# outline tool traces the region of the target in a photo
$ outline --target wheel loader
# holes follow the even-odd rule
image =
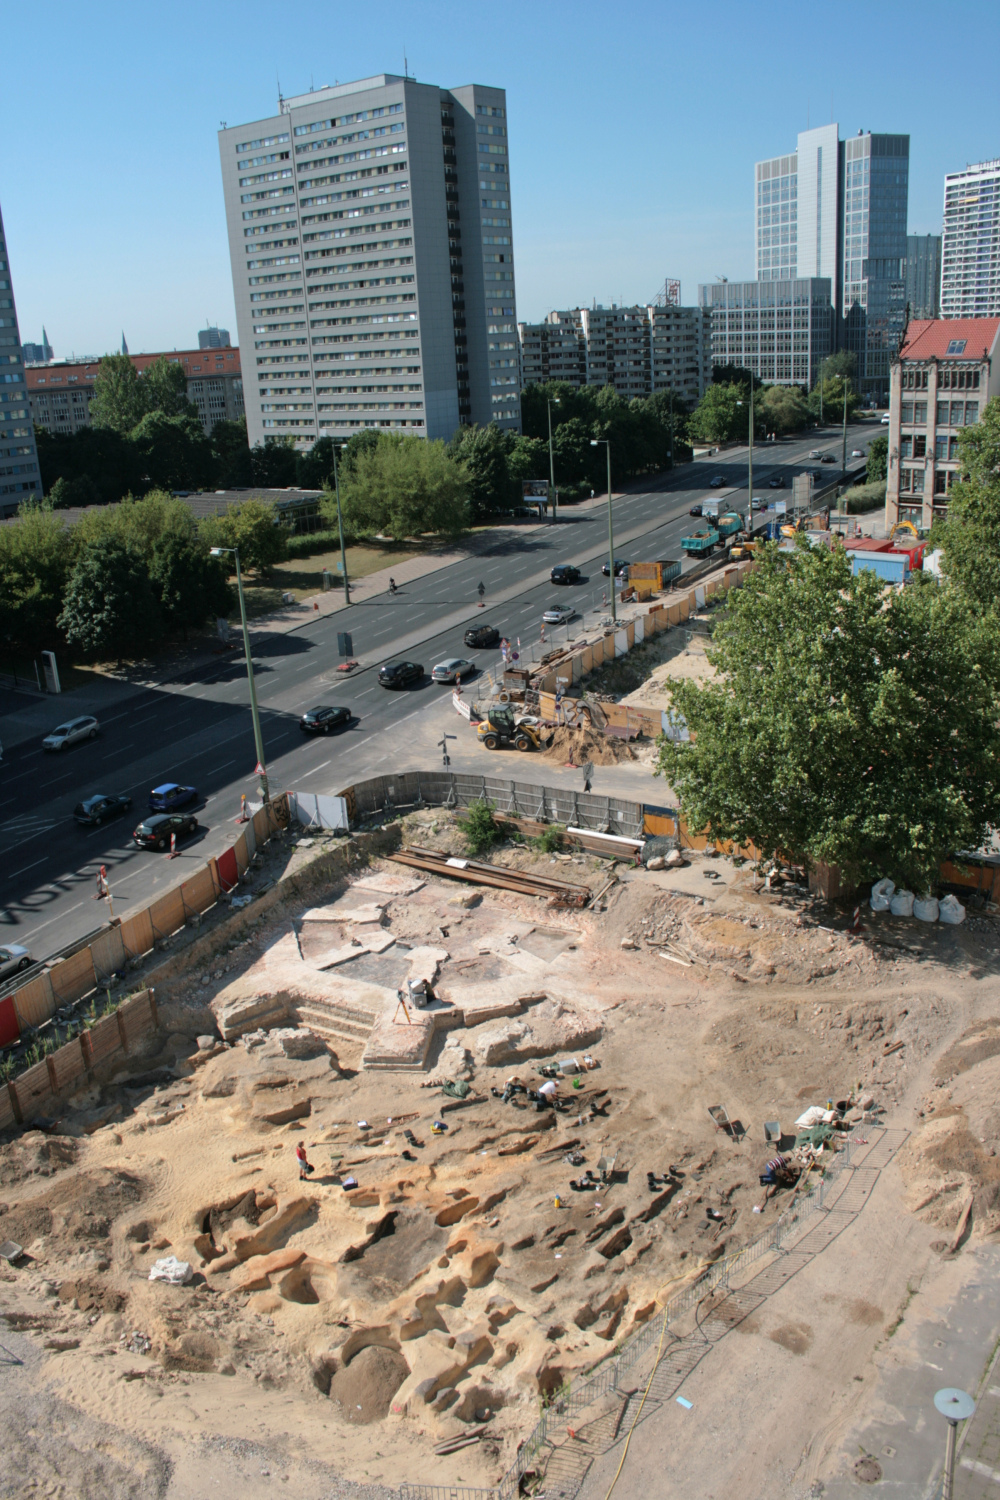
[[[490,709],[486,718],[477,725],[477,734],[480,742],[485,748],[492,750],[512,746],[519,751],[526,752],[542,747],[542,737],[536,726],[523,722],[516,722],[511,709]]]

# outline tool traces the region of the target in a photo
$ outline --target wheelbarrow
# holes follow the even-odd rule
[[[717,1129],[727,1134],[735,1141],[741,1141],[746,1132],[740,1120],[731,1120],[725,1107],[721,1105],[708,1106],[708,1111]]]

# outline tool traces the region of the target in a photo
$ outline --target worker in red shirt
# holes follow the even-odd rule
[[[295,1150],[299,1168],[299,1174],[300,1180],[308,1180],[309,1176],[313,1173],[314,1167],[308,1162],[305,1145],[300,1141],[296,1146]]]

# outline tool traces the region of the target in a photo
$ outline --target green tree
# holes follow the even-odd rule
[[[123,435],[129,434],[149,409],[146,388],[130,357],[123,354],[111,354],[101,358],[90,405],[91,420],[95,426],[109,428]]]
[[[296,485],[297,457],[294,440],[290,435],[282,438],[267,437],[263,445],[258,444],[251,451],[252,483],[263,488],[286,488]]]
[[[186,639],[188,629],[200,627],[208,618],[228,615],[235,596],[218,561],[210,557],[206,545],[195,538],[169,531],[156,543],[150,568],[150,578],[167,626],[172,629],[179,629]]]
[[[168,417],[198,417],[197,407],[187,397],[187,375],[179,362],[170,360],[162,354],[141,376],[147,412],[159,412]]]
[[[713,365],[711,381],[716,385],[725,385],[732,384],[748,387],[752,382],[755,389],[759,389],[763,382],[747,368],[732,364]]]
[[[346,519],[358,533],[391,535],[399,540],[428,533],[459,534],[469,523],[469,481],[465,467],[450,456],[443,442],[391,435],[384,437],[375,449],[358,454],[340,487]]]
[[[101,504],[101,496],[94,481],[86,474],[75,478],[60,477],[48,492],[47,499],[54,510],[86,507]]]
[[[201,489],[211,481],[214,466],[211,444],[196,415],[167,415],[159,411],[149,411],[134,428],[130,436],[142,475],[143,487]]]
[[[856,356],[853,351],[846,349],[841,349],[828,356],[821,362],[820,371],[820,379],[828,379],[839,376],[854,381],[856,373]]]
[[[549,463],[548,442],[541,439],[509,434],[505,439],[507,446],[507,467],[510,499],[516,504],[523,498],[523,480],[547,479],[549,475]],[[562,431],[553,442],[553,456],[557,488],[572,482],[578,477],[571,472],[571,465],[562,462],[566,457],[565,436],[568,424],[564,424]]]
[[[57,622],[67,581],[73,562],[72,533],[56,513],[38,504],[21,505],[17,518],[0,527],[0,636],[12,647],[31,653],[58,644],[59,632]]]
[[[210,439],[217,487],[228,489],[249,486],[253,481],[251,449],[248,442],[246,416],[233,420],[220,420],[213,425]]]
[[[844,408],[845,379],[848,379],[847,392],[847,412],[849,420],[860,405],[861,397],[856,384],[840,373],[835,373],[822,379],[808,395],[809,412],[816,418],[820,414],[822,390],[822,410],[824,422],[835,423],[841,419]]]
[[[87,659],[114,659],[120,662],[126,657],[135,658],[158,639],[162,629],[159,607],[152,588],[146,562],[137,549],[112,536],[106,536],[84,548],[74,567],[58,622],[70,646]]]
[[[934,526],[934,541],[943,546],[945,574],[965,595],[977,611],[988,611],[995,620],[1000,598],[1000,398],[994,398],[984,406],[980,423],[962,429],[959,435],[959,452],[962,480],[951,489],[946,520]]]
[[[321,489],[327,484],[333,482],[334,462],[334,443],[331,437],[325,436],[318,439],[307,452],[296,454],[296,483],[299,487],[307,489]]]
[[[868,451],[866,470],[866,482],[873,483],[879,481],[885,482],[887,478],[888,448],[888,435],[882,432],[871,441]]]
[[[485,427],[475,425],[460,427],[449,445],[449,454],[458,463],[464,465],[467,473],[470,516],[474,522],[504,510],[511,503],[513,496],[512,478],[508,466],[509,445],[506,436],[494,422]]]
[[[852,573],[845,553],[802,545],[791,555],[768,546],[742,589],[732,592],[709,654],[718,676],[706,685],[680,681],[672,689],[674,707],[685,719],[692,738],[688,743],[661,742],[658,768],[680,798],[690,826],[743,845],[753,842],[765,857],[777,853],[836,865],[857,881],[887,875],[921,893],[936,880],[940,861],[950,850],[978,846],[995,819],[1000,783],[1000,666],[994,621],[969,609],[959,591],[919,582],[902,591],[887,591],[872,571]]]
[[[764,390],[755,406],[755,416],[758,409],[766,431],[782,435],[800,431],[808,424],[809,412],[807,401],[798,388],[791,386],[772,385]]]
[[[749,429],[748,386],[733,383],[713,384],[708,388],[688,420],[688,434],[693,442],[714,444],[726,442],[746,441]]]
[[[362,453],[369,453],[375,450],[384,441],[389,441],[389,435],[374,428],[365,428],[355,433],[349,438],[342,451],[342,473],[353,465]]]
[[[266,573],[286,556],[286,535],[282,527],[277,524],[274,509],[258,497],[252,497],[230,508],[223,516],[208,518],[200,523],[198,530],[200,538],[209,546],[235,547],[239,549],[241,568],[262,574]],[[222,561],[230,573],[235,573],[235,565],[228,559]]]
[[[53,434],[42,428],[35,429],[43,484],[46,495],[51,495],[54,486],[61,479],[72,481],[87,479],[94,486],[99,504],[107,504],[141,487],[141,478],[131,437],[110,427],[87,426],[72,434]]]

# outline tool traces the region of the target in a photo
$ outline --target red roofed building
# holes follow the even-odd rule
[[[1000,318],[911,320],[891,372],[888,471],[886,501],[887,528],[903,519],[928,527],[946,512],[950,488],[959,475],[958,435],[963,427],[977,423],[988,400],[1000,394]]]
[[[196,407],[206,433],[220,420],[236,420],[245,414],[239,349],[223,347],[128,356],[140,374],[161,357],[183,366],[187,380],[187,395]],[[90,424],[90,405],[100,359],[87,361],[55,362],[43,366],[27,367],[25,373],[32,418],[35,426],[46,428],[49,432],[70,434]]]

